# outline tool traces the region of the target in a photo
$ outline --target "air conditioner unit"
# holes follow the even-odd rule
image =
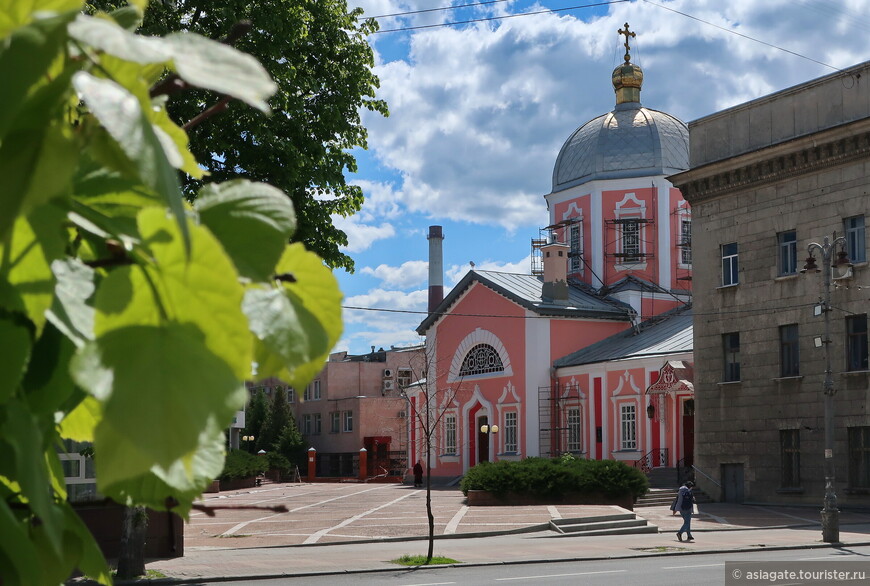
[[[384,380],[382,389],[384,392],[391,391],[395,390],[396,386],[395,381],[391,380]]]
[[[847,266],[843,267],[832,267],[832,274],[833,280],[845,280],[850,279],[853,275],[852,266]]]
[[[394,374],[393,370],[388,368],[387,368],[383,370],[383,378],[386,379],[393,378]]]
[[[407,416],[407,412],[405,411],[400,411],[397,413],[397,417],[400,418],[404,418]]]

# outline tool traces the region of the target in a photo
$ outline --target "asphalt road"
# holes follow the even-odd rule
[[[598,560],[513,564],[499,564],[469,567],[409,568],[358,574],[311,576],[265,580],[235,581],[236,585],[269,586],[304,583],[311,586],[373,585],[421,586],[498,584],[504,586],[519,584],[618,586],[641,584],[645,586],[673,586],[677,584],[702,584],[706,586],[733,584],[801,585],[832,584],[830,580],[785,579],[780,581],[727,578],[735,565],[744,572],[755,567],[753,563],[770,562],[762,567],[781,569],[804,568],[812,572],[828,566],[864,573],[865,580],[842,581],[837,584],[870,584],[870,545],[852,548],[816,550],[762,551],[747,553],[698,554],[689,556],[664,556],[610,560]],[[218,584],[222,582],[199,582],[203,585]]]

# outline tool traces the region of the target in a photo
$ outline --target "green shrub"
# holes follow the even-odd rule
[[[259,457],[251,454],[243,450],[231,450],[226,457],[224,468],[218,478],[222,480],[249,478],[258,474],[265,469],[265,462]]]
[[[561,457],[554,459],[532,457],[519,461],[484,462],[468,470],[460,484],[461,491],[467,496],[469,490],[483,490],[498,494],[512,493],[529,494],[544,497],[559,497],[571,493],[588,494],[597,493],[612,497],[619,497],[629,494],[636,499],[648,491],[648,480],[641,471],[622,462],[611,460],[591,460]]]

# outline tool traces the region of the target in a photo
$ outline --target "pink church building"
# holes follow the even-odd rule
[[[429,461],[434,477],[453,478],[480,462],[571,453],[583,458],[624,460],[645,467],[690,465],[693,441],[690,208],[666,177],[688,168],[688,129],[683,122],[663,112],[644,108],[640,102],[642,70],[630,61],[628,41],[624,63],[613,71],[616,108],[580,126],[565,142],[555,161],[551,192],[545,195],[550,221],[541,238],[533,240],[533,262],[529,275],[472,270],[445,296],[441,282],[441,228],[430,227],[430,313],[416,330],[426,338],[426,379],[407,390],[416,418],[410,422],[410,460]],[[432,430],[428,448],[424,431]]]

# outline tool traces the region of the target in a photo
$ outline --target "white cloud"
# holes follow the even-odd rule
[[[359,216],[353,216],[349,218],[345,218],[340,216],[332,216],[334,226],[345,232],[348,238],[348,245],[341,250],[353,253],[364,251],[373,245],[376,241],[386,239],[395,235],[395,229],[391,224],[385,223],[378,225],[363,224]]]
[[[371,275],[381,280],[385,286],[398,288],[404,290],[414,287],[419,287],[426,284],[428,280],[428,261],[414,260],[408,261],[397,267],[384,264],[379,265],[375,268],[367,267],[363,267],[360,272],[363,274]]]
[[[386,348],[392,345],[405,345],[419,343],[420,339],[415,330],[426,316],[426,308],[428,301],[428,293],[426,289],[409,292],[379,289],[375,289],[365,294],[348,297],[344,302],[343,318],[349,329],[344,338],[350,347],[363,348],[373,345]],[[346,309],[352,307],[365,309]]]
[[[482,270],[509,273],[522,274],[530,274],[531,270],[531,254],[525,258],[515,263],[488,260],[479,263],[475,261],[470,261],[475,263],[474,270]],[[463,265],[453,265],[446,269],[446,276],[451,285],[456,285],[472,268],[470,263]]]

